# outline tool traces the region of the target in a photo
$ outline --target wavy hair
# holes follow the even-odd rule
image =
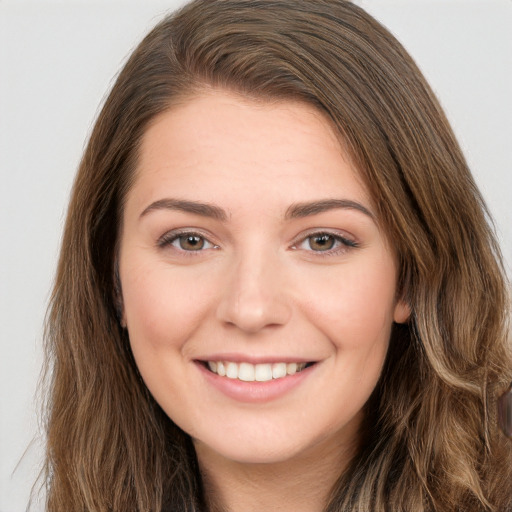
[[[499,251],[487,211],[445,115],[421,73],[398,41],[367,13],[347,0],[195,0],[158,24],[137,47],[121,71],[99,115],[79,167],[71,198],[45,333],[47,361],[47,443],[46,462],[47,508],[48,512],[169,511],[196,512],[206,510],[199,469],[189,437],[165,415],[142,382],[130,350],[128,334],[119,324],[116,282],[116,253],[124,199],[133,181],[141,138],[154,117],[210,87],[228,90],[264,101],[297,100],[311,104],[328,116],[353,159],[375,203],[380,222],[399,258],[399,289],[412,308],[410,323],[393,327],[388,356],[379,382],[367,405],[362,447],[336,484],[324,509],[329,512],[467,512],[508,510],[512,500],[512,447],[496,426],[496,398],[512,380],[512,360],[507,338],[509,312],[507,285]]]

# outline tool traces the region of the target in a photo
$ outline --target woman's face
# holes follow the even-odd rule
[[[148,129],[142,143],[136,179],[127,197],[121,235],[120,256],[123,314],[135,360],[146,385],[168,416],[193,438],[199,454],[210,454],[238,462],[280,462],[311,454],[320,449],[338,450],[352,446],[357,439],[363,408],[380,375],[387,350],[392,322],[406,321],[408,307],[396,299],[397,270],[394,256],[374,217],[371,199],[325,117],[310,106],[293,102],[259,103],[219,91],[200,96],[159,116]]]

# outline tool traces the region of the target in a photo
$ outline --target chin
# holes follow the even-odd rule
[[[207,436],[201,440],[192,438],[200,462],[203,457],[213,458],[241,464],[282,464],[293,461],[298,462],[310,458],[314,459],[325,456],[332,456],[334,452],[345,453],[355,446],[354,437],[350,436],[352,442],[347,442],[347,430],[353,430],[349,426],[337,430],[312,433],[307,436],[307,427],[298,422],[297,429],[292,428],[276,429],[260,429],[252,432],[248,429],[240,429],[238,435],[229,434],[217,437]]]
[[[276,464],[285,463],[299,457],[305,449],[297,446],[285,446],[258,442],[248,443],[244,441],[227,444],[223,443],[213,444],[207,445],[202,442],[197,440],[193,440],[200,463],[204,454],[210,456],[214,455],[218,458],[238,464]]]

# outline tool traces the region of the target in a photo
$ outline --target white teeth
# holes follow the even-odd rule
[[[237,379],[238,377],[238,366],[236,363],[232,362],[228,362],[226,366],[226,376],[229,378],[233,379]]]
[[[263,363],[254,365],[246,362],[238,363],[227,361],[208,361],[207,365],[210,370],[222,377],[226,376],[231,379],[238,379],[247,382],[264,382],[285,377],[301,371],[305,368],[306,363]]]
[[[239,380],[248,381],[246,382],[254,381],[255,379],[255,369],[254,365],[247,363],[240,363],[238,371],[238,376]]]
[[[222,377],[226,375],[226,370],[223,362],[217,362],[217,374]]]
[[[287,367],[286,363],[274,363],[272,366],[272,377],[275,379],[280,378],[286,376],[287,372]]]
[[[271,364],[259,364],[255,365],[255,380],[258,381],[262,382],[272,380],[273,375],[272,374],[272,368]]]
[[[292,375],[296,373],[297,371],[297,364],[295,363],[288,363],[287,366],[287,374]]]

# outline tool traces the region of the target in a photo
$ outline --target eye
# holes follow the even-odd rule
[[[199,252],[208,249],[216,248],[217,246],[210,242],[207,238],[200,234],[192,232],[182,232],[178,233],[174,232],[164,234],[159,240],[158,243],[159,247],[171,246],[181,251],[192,252]]]
[[[330,250],[335,246],[336,240],[333,235],[325,234],[319,234],[308,237],[305,241],[311,250],[318,251],[326,251]]]
[[[320,232],[316,233],[313,233],[302,239],[299,243],[295,244],[294,248],[297,249],[322,253],[332,253],[336,254],[344,251],[350,248],[358,247],[358,244],[354,241],[342,236],[341,235],[327,232]]]

